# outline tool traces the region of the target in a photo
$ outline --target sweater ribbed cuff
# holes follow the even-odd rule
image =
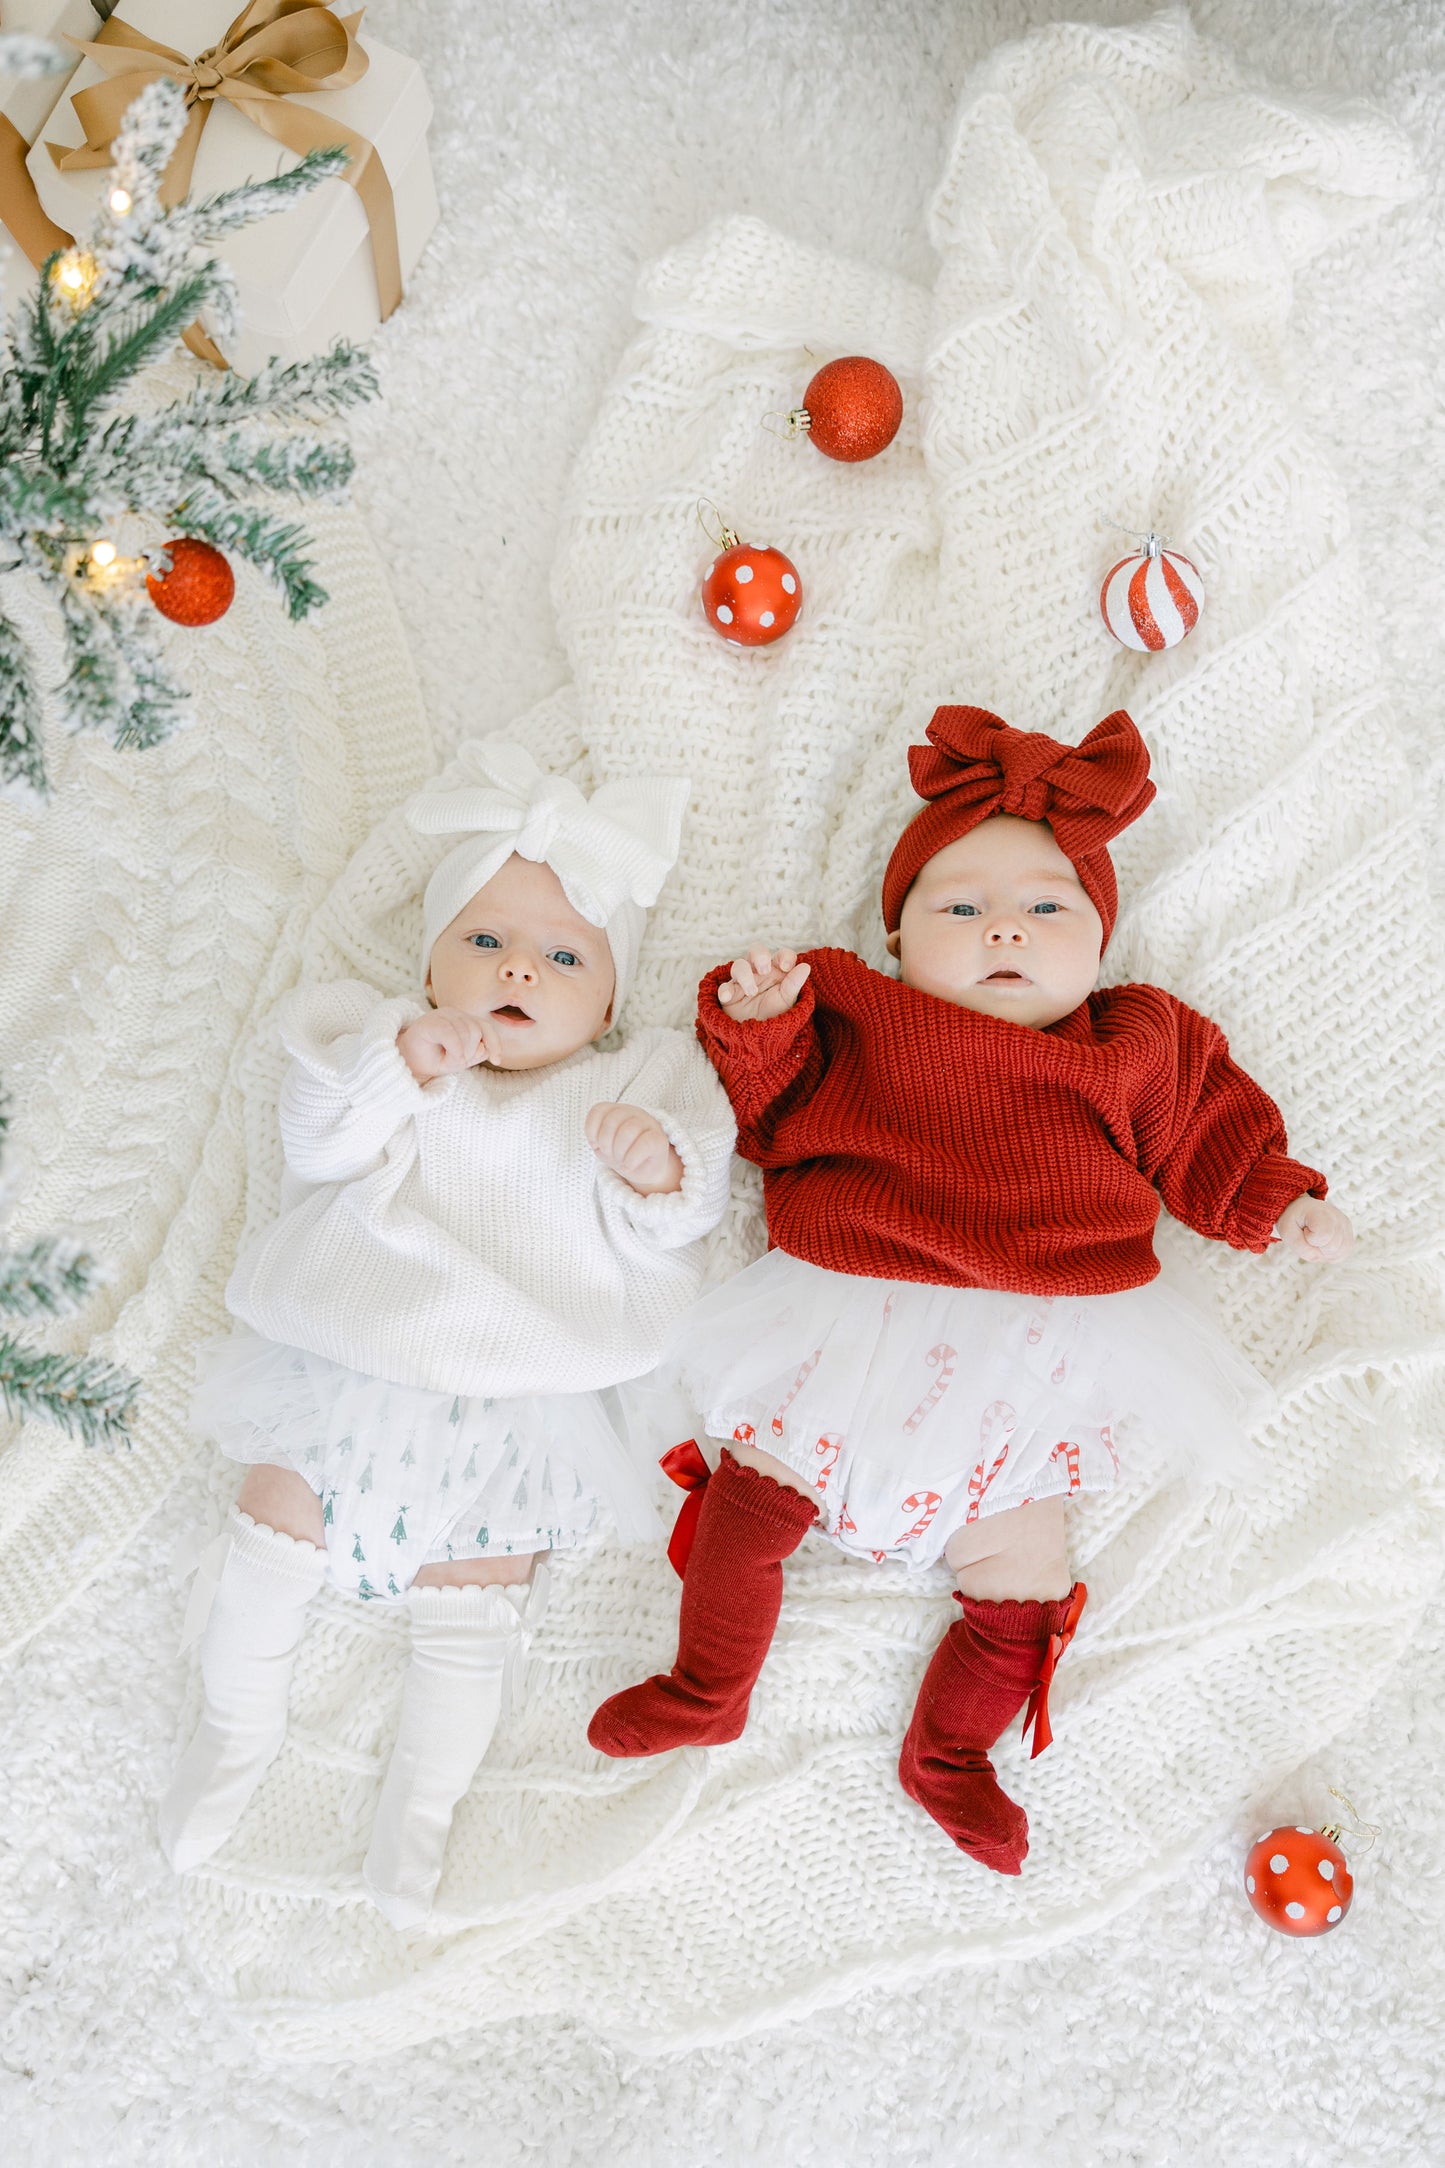
[[[1236,1246],[1260,1253],[1267,1251],[1278,1217],[1294,1199],[1306,1193],[1323,1199],[1329,1187],[1323,1174],[1285,1155],[1270,1153],[1263,1156],[1249,1173],[1236,1196],[1230,1216],[1230,1238]]]
[[[704,1044],[715,1044],[731,1064],[747,1064],[764,1070],[784,1057],[797,1036],[813,1022],[816,999],[812,976],[806,980],[793,1007],[772,1018],[748,1020],[734,1018],[718,998],[718,989],[731,974],[731,965],[719,966],[704,979],[699,990],[698,1029]]]
[[[666,1110],[640,1101],[636,1103],[659,1124],[682,1164],[682,1183],[677,1191],[641,1194],[613,1170],[599,1167],[599,1181],[617,1197],[637,1231],[657,1240],[662,1248],[677,1248],[712,1231],[722,1217],[728,1198],[728,1167],[726,1159],[710,1170],[692,1135]]]
[[[355,1058],[344,1079],[353,1106],[394,1106],[399,1121],[448,1095],[456,1083],[455,1075],[434,1079],[424,1085],[415,1077],[396,1043],[401,1029],[424,1013],[414,1002],[399,999],[383,1004],[360,1036]]]

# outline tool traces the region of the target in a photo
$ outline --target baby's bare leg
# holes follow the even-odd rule
[[[531,1579],[536,1558],[547,1554],[505,1554],[491,1557],[426,1564],[417,1573],[414,1585],[420,1587],[455,1587],[495,1585],[504,1586],[525,1584]]]
[[[726,1448],[741,1465],[747,1466],[771,1478],[781,1485],[810,1498],[814,1495],[812,1487],[806,1479],[773,1455],[740,1441],[732,1441]]]
[[[321,1503],[311,1486],[296,1472],[273,1464],[259,1463],[250,1467],[237,1498],[237,1508],[259,1525],[324,1549],[324,1529]]]
[[[1065,1499],[1055,1496],[985,1517],[955,1532],[945,1547],[945,1557],[962,1594],[987,1601],[1050,1601],[1067,1597],[1073,1584],[1068,1562]]]

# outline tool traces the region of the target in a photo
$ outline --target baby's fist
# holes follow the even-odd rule
[[[731,977],[719,984],[718,1000],[730,1016],[739,1020],[759,1020],[775,1017],[795,1005],[811,966],[799,962],[795,951],[781,950],[774,954],[759,945],[732,963]]]
[[[598,1103],[591,1108],[584,1123],[587,1141],[599,1159],[641,1195],[673,1193],[680,1189],[683,1177],[683,1164],[658,1121],[643,1109],[626,1103]]]
[[[1279,1216],[1275,1231],[1283,1245],[1309,1262],[1339,1262],[1349,1255],[1354,1245],[1353,1229],[1346,1215],[1328,1202],[1306,1194],[1295,1199]]]
[[[396,1045],[416,1080],[422,1084],[496,1058],[498,1050],[494,1026],[456,1008],[439,1008],[405,1026],[398,1034]]]

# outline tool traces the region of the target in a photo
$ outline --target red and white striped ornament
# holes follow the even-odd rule
[[[1163,538],[1151,532],[1141,537],[1141,549],[1116,563],[1105,576],[1100,593],[1101,613],[1110,632],[1120,643],[1138,651],[1155,652],[1177,646],[1197,624],[1203,606],[1203,583],[1197,567],[1185,556],[1164,546]]]

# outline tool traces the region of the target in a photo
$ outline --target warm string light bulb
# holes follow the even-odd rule
[[[108,200],[109,208],[116,216],[124,216],[132,208],[132,196],[122,187],[118,186],[111,191]]]
[[[138,588],[144,565],[141,559],[124,555],[115,541],[108,537],[101,537],[74,555],[71,572],[87,590],[95,596],[118,597]]]
[[[53,283],[74,308],[81,309],[89,304],[98,273],[98,266],[94,257],[82,250],[72,249],[65,252],[57,259],[51,274]]]

